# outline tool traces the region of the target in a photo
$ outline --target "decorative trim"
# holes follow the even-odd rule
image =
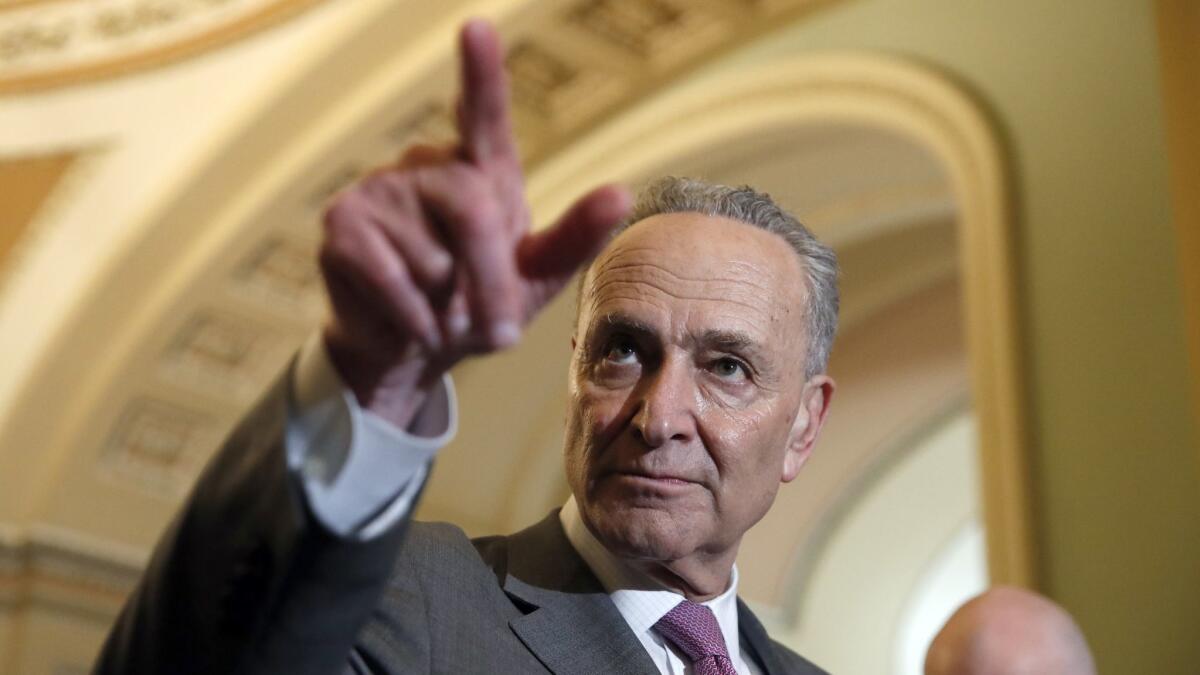
[[[529,194],[535,215],[559,213],[569,200],[603,180],[640,178],[660,171],[663,163],[755,133],[834,122],[870,126],[911,139],[943,162],[957,201],[973,394],[979,422],[990,566],[996,582],[1033,585],[1036,580],[1026,448],[1025,376],[1020,349],[1010,206],[1003,155],[984,113],[962,90],[927,68],[893,58],[857,55],[812,57],[741,68],[646,99],[643,95],[668,85],[687,68],[802,13],[833,2],[715,0],[686,6],[728,22],[702,49],[683,58],[642,59],[609,38],[566,25],[551,12],[582,4],[513,2],[510,8],[544,12],[516,32],[515,44],[536,38],[545,52],[584,59],[596,83],[627,76],[631,85],[588,110],[560,97],[583,74],[562,78],[531,61],[522,85],[547,102],[543,110],[564,111],[563,117],[540,118],[538,105],[518,104],[517,120],[524,144],[531,139]],[[219,306],[235,301],[200,276],[228,273],[232,287],[280,287],[258,297],[285,295],[288,278],[300,289],[314,277],[288,262],[267,268],[288,270],[270,281],[230,262],[314,214],[323,195],[380,152],[444,124],[446,116],[429,82],[448,73],[449,53],[426,60],[415,49],[382,56],[378,72],[362,78],[341,101],[298,122],[285,117],[263,117],[239,131],[257,142],[240,146],[233,135],[225,151],[191,176],[186,193],[156,214],[155,238],[169,238],[191,257],[185,267],[130,257],[94,292],[97,297],[116,292],[125,276],[162,274],[161,290],[136,323],[122,330],[109,357],[112,368],[79,387],[97,399],[73,398],[65,408],[101,417],[71,438],[67,431],[53,450],[87,448],[76,456],[94,458],[94,429],[110,429],[101,439],[122,438],[112,426],[126,407],[99,400],[108,376],[135,377],[119,390],[150,394],[168,387],[156,377],[139,375],[132,365],[163,332],[174,334],[188,313],[166,301],[173,298],[190,306]],[[277,110],[308,99],[299,87],[275,100]],[[314,67],[305,87],[330,80],[333,70]],[[27,389],[31,401],[50,398],[43,384]],[[591,16],[589,26],[604,22],[606,35],[620,29]],[[74,321],[85,322],[89,316],[81,309]],[[321,167],[337,168],[332,179]],[[237,298],[248,305],[259,298]]]
[[[225,3],[152,1],[126,4],[109,2],[107,7],[93,7],[94,3],[69,3],[62,0],[20,0],[0,5],[0,95],[18,94],[115,77],[167,65],[234,42],[293,18],[324,0],[268,0],[267,4],[234,21],[168,43],[139,48],[114,56],[99,55],[95,60],[4,75],[4,61],[24,45],[41,46],[46,49],[64,49],[74,30],[103,37],[111,33],[124,35],[132,29],[154,31],[179,20],[185,13],[179,8],[194,5],[197,12],[211,11]],[[8,25],[3,24],[4,15],[47,5],[79,5],[78,16],[54,17],[42,26],[28,17],[18,17]]]
[[[283,339],[243,337],[272,353],[298,329],[309,330],[321,311],[319,276],[301,235],[331,193],[413,140],[438,136],[453,129],[452,109],[439,94],[453,60],[450,39],[427,59],[418,47],[380,55],[380,65],[336,99],[349,109],[324,101],[284,136],[273,118],[263,118],[241,131],[255,143],[229,142],[227,150],[185,182],[189,191],[154,214],[155,230],[93,293],[100,298],[135,269],[140,277],[160,279],[141,301],[136,322],[118,322],[108,343],[126,351],[106,353],[109,370],[78,389],[96,398],[78,402],[81,420],[91,413],[98,419],[64,434],[58,447],[95,460],[101,477],[168,499],[182,490],[231,424],[236,407],[226,404],[266,385],[265,368],[243,376],[229,370],[210,378],[178,377],[180,362],[150,371],[139,366],[147,352],[172,354],[162,335],[180,335],[193,311],[216,313],[236,306],[262,318],[250,331],[267,327]],[[525,1],[508,3],[511,15],[528,8],[527,21],[512,20],[509,60],[516,97],[514,114],[530,166],[651,89],[667,84],[687,68],[800,14],[833,4],[837,0],[711,0],[700,4],[673,0],[563,0],[536,4]],[[627,34],[644,20],[667,21],[673,28],[709,26],[684,44],[660,43],[669,53],[640,54],[638,45],[611,36]],[[336,69],[314,66],[304,84],[275,102],[280,111],[322,86]],[[137,260],[138,251],[153,249],[152,240],[188,254],[186,266],[176,259]],[[235,396],[214,400],[212,383],[228,388]],[[522,60],[520,46],[528,45],[544,58]],[[255,147],[252,159],[241,154],[240,146]],[[100,381],[110,376],[123,378],[116,386]],[[272,7],[301,6],[295,1],[272,3]],[[211,284],[214,275],[225,275],[225,283]],[[123,393],[118,404],[107,392]],[[419,63],[415,70],[393,66]],[[243,208],[261,209],[251,217]],[[199,284],[199,270],[210,276]],[[557,62],[570,63],[559,72]]]
[[[128,400],[119,415],[101,451],[98,464],[103,474],[137,484],[144,492],[160,494],[172,499],[182,497],[202,465],[208,450],[219,443],[224,426],[209,414],[151,395],[144,394]]]
[[[145,552],[116,547],[109,543],[96,541],[77,533],[54,528],[35,526],[25,534],[8,528],[0,532],[0,613],[5,607],[33,604],[58,610],[65,609],[107,624],[116,616],[126,597],[136,584],[147,561]]]
[[[27,255],[47,234],[56,221],[60,211],[67,203],[97,171],[106,148],[98,143],[88,146],[64,148],[43,148],[38,150],[36,155],[0,156],[0,161],[19,161],[28,157],[58,155],[71,156],[70,165],[44,197],[30,219],[23,226],[20,235],[0,260],[0,296],[11,281],[19,276]]]

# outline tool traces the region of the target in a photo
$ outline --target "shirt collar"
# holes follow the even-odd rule
[[[573,495],[560,510],[560,520],[568,540],[603,586],[629,626],[639,638],[646,634],[652,635],[657,643],[663,639],[652,628],[662,617],[684,599],[683,595],[668,589],[648,575],[626,563],[606,549],[588,529],[583,520]],[[741,659],[737,605],[738,570],[736,564],[732,568],[729,586],[721,595],[703,603],[713,611],[724,636],[730,658],[736,663]]]

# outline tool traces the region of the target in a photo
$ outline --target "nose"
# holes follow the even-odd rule
[[[689,442],[696,434],[694,381],[688,364],[665,359],[656,369],[644,377],[638,396],[638,408],[632,421],[634,430],[648,447],[655,448],[660,447],[672,441]]]

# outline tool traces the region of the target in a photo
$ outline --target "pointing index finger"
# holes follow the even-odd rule
[[[460,35],[462,94],[460,122],[463,148],[469,159],[475,162],[485,162],[493,158],[516,156],[509,115],[509,95],[507,79],[504,69],[504,57],[500,39],[494,27],[485,21],[476,19],[467,22]]]

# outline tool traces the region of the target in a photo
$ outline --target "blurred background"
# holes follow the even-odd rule
[[[0,674],[84,673],[158,536],[230,426],[280,372],[325,311],[314,259],[321,205],[339,188],[416,140],[449,139],[455,79],[452,35],[465,16],[491,16],[506,35],[517,125],[534,213],[541,223],[595,182],[683,174],[764,188],[836,248],[843,263],[843,322],[830,370],[840,384],[825,434],[809,464],[742,546],[742,593],[778,638],[838,675],[917,674],[929,639],[957,604],[992,583],[1024,584],[1052,597],[1077,616],[1105,673],[1194,673],[1200,658],[1200,369],[1200,4],[1188,0],[967,3],[953,0],[251,0],[0,0]],[[565,500],[560,444],[572,303],[559,300],[538,320],[519,349],[457,369],[463,428],[437,465],[419,513],[482,534],[519,530]]]

